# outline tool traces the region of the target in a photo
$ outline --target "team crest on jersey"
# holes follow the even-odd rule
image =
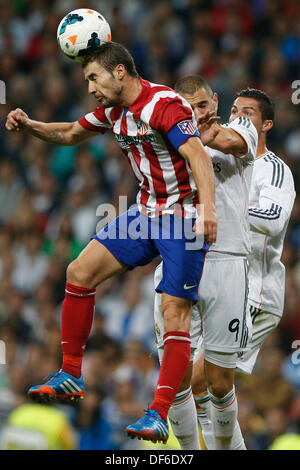
[[[177,125],[180,130],[183,134],[194,135],[196,131],[195,127],[192,122],[193,121],[183,121],[177,124]]]
[[[137,135],[140,136],[146,135],[148,131],[149,127],[147,124],[140,120],[136,120],[135,122],[137,127]]]

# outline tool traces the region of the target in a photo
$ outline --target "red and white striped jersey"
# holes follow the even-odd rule
[[[192,136],[199,136],[192,108],[187,101],[170,88],[162,85],[154,84],[140,78],[141,83],[143,88],[139,96],[129,108],[119,106],[108,108],[100,106],[78,121],[85,129],[97,132],[104,133],[111,128],[123,152],[126,156],[138,181],[140,188],[137,198],[137,202],[141,210],[149,216],[156,216],[161,213],[173,213],[175,205],[184,209],[184,217],[196,217],[196,211],[195,207],[199,201],[197,190],[189,164],[178,152],[179,146]]]

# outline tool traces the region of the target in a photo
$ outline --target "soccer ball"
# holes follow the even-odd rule
[[[57,30],[57,40],[61,50],[68,57],[77,61],[82,61],[85,54],[89,51],[97,48],[102,44],[111,40],[111,32],[109,24],[103,16],[96,11],[89,9],[81,8],[68,13],[61,21]]]

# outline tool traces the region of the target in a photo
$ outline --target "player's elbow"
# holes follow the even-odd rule
[[[280,218],[273,220],[265,220],[263,221],[256,218],[250,217],[250,228],[253,232],[257,232],[268,236],[273,238],[278,236],[283,230],[285,226],[286,221],[282,218]]]
[[[192,136],[182,143],[178,149],[179,152],[183,158],[184,158],[190,163],[195,159],[199,158],[199,155],[204,152],[205,152],[202,144],[200,139],[196,136]]]
[[[69,124],[71,125],[70,126],[68,130],[66,130],[65,135],[66,144],[64,144],[70,146],[74,146],[79,142],[79,138],[76,127],[76,123],[74,122]]]

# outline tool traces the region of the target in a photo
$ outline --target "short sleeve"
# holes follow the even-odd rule
[[[107,130],[111,128],[112,126],[111,122],[108,119],[106,115],[105,110],[104,108],[100,106],[100,107],[96,108],[93,112],[87,114],[83,117],[78,120],[79,124],[86,129],[104,134]]]
[[[260,170],[259,174],[255,173],[259,189],[260,199],[260,206],[263,200],[265,205],[269,202],[284,208],[290,217],[295,197],[295,189],[293,176],[288,166],[283,163],[279,158],[275,158],[267,155],[266,157],[263,157],[262,161],[256,162],[261,164],[259,165]]]
[[[258,134],[256,129],[254,125],[250,119],[243,116],[240,116],[226,126],[232,129],[240,135],[247,144],[247,149],[246,153],[236,154],[235,156],[241,159],[248,161],[254,161],[256,156],[258,141]]]

